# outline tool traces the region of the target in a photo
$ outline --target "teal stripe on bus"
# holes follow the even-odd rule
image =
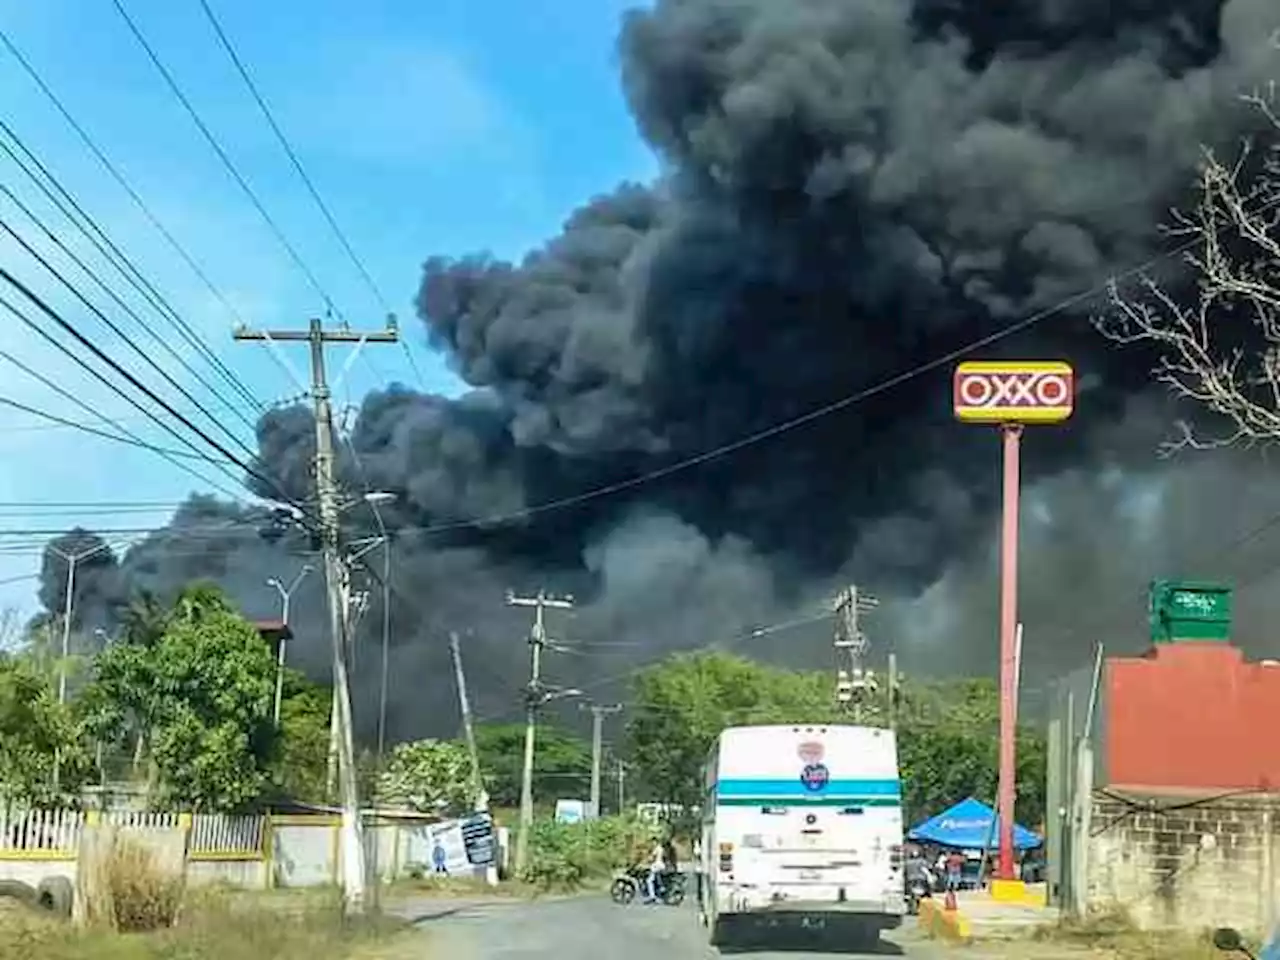
[[[796,777],[788,779],[768,778],[722,778],[714,785],[714,791],[720,798],[765,796],[804,799],[815,797],[876,797],[901,799],[901,782],[896,779],[845,779],[833,778],[816,790],[802,782],[798,773]]]
[[[846,795],[826,796],[822,794],[814,794],[809,796],[759,796],[755,797],[743,796],[718,797],[715,802],[721,807],[762,806],[780,806],[859,807],[901,807],[901,797],[873,796],[854,796]]]

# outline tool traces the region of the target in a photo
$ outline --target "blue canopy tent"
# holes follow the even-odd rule
[[[992,808],[971,796],[911,829],[907,839],[917,842],[932,843],[948,847],[971,850],[985,849],[989,843],[994,847],[999,843],[998,833],[993,831],[993,821],[999,822]],[[1014,849],[1029,850],[1041,846],[1044,840],[1038,835],[1015,823],[1013,839]]]

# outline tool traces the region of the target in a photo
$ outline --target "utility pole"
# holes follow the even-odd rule
[[[470,756],[473,786],[476,800],[475,806],[478,812],[489,812],[489,797],[484,786],[474,725],[464,670],[460,652],[458,633],[450,631],[450,650],[454,671],[464,734]],[[499,879],[496,862],[486,867],[486,880],[491,885],[496,885]]]
[[[341,814],[340,843],[342,887],[345,912],[351,915],[364,913],[366,901],[365,856],[356,770],[347,661],[349,638],[348,608],[350,571],[341,551],[338,498],[334,473],[333,413],[325,369],[324,347],[328,343],[398,343],[398,334],[392,317],[384,331],[361,333],[348,330],[325,330],[320,319],[312,318],[306,330],[252,331],[241,327],[234,332],[236,341],[305,342],[309,345],[316,438],[315,481],[320,517],[320,533],[330,619],[334,693],[337,707],[338,773]]]
[[[542,650],[547,641],[545,630],[545,609],[573,609],[573,598],[554,598],[541,591],[533,597],[520,597],[510,593],[507,598],[508,605],[534,608],[534,622],[528,638],[531,659],[530,678],[526,693],[526,727],[523,763],[519,831],[517,835],[515,869],[519,875],[527,865],[528,839],[534,818],[533,801],[533,778],[537,714],[546,697],[541,678],[541,658]]]
[[[598,705],[583,705],[583,709],[589,710],[592,715],[592,769],[590,790],[589,818],[596,819],[600,818],[601,804],[601,783],[603,748],[603,724],[605,716],[619,712],[623,709],[621,705],[604,706]]]
[[[618,814],[621,815],[625,812],[625,789],[626,769],[623,761],[619,759],[616,767]]]
[[[875,608],[879,604],[875,598],[861,593],[856,585],[849,585],[834,600],[834,607],[837,617],[833,646],[837,656],[836,700],[851,711],[855,722],[861,723],[864,716],[864,702],[867,694],[874,692],[876,685],[873,673],[863,667],[868,644],[866,636],[861,630],[859,614]]]
[[[888,656],[887,687],[886,707],[887,711],[887,722],[890,730],[897,730],[897,712],[900,678],[897,667],[896,653],[890,652]]]

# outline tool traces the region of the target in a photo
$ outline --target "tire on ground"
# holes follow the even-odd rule
[[[39,901],[37,890],[24,882],[4,878],[0,883],[0,898],[15,899],[27,906],[36,906]]]
[[[39,884],[37,890],[38,905],[61,918],[70,918],[72,914],[74,895],[74,887],[70,880],[63,876],[45,877]]]

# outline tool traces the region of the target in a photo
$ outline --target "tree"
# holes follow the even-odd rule
[[[585,797],[589,791],[591,768],[591,748],[584,740],[553,725],[539,725],[537,732],[534,773],[535,795],[565,797]],[[513,807],[519,805],[521,792],[525,728],[523,724],[481,724],[476,726],[476,737],[482,775],[491,800],[498,807]]]
[[[739,724],[848,722],[834,702],[831,673],[789,671],[721,653],[674,656],[643,670],[636,679],[628,729],[629,759],[650,796],[660,801],[691,805],[701,801],[703,767],[714,738],[726,726]],[[993,803],[998,775],[999,695],[995,681],[980,678],[929,682],[903,682],[897,702],[899,752],[906,816],[914,823],[971,795]],[[1025,728],[1019,732],[1018,816],[1024,823],[1038,824],[1043,815],[1045,760],[1044,740]],[[870,703],[862,722],[879,726],[886,717]]]
[[[0,803],[6,811],[15,804],[38,805],[54,800],[53,779],[55,756],[59,761],[60,787],[73,790],[88,772],[88,763],[68,711],[59,703],[48,680],[23,659],[0,653]]]
[[[835,717],[831,675],[785,671],[722,652],[676,655],[637,673],[627,728],[630,761],[645,792],[657,801],[690,806],[699,803],[702,792],[702,770],[715,737],[728,725],[753,723],[820,722]]]
[[[1205,149],[1197,183],[1197,201],[1190,210],[1176,212],[1165,233],[1177,243],[1194,281],[1195,297],[1177,297],[1149,275],[1140,278],[1137,294],[1123,295],[1114,280],[1110,288],[1111,310],[1096,320],[1101,332],[1117,342],[1151,347],[1160,355],[1154,376],[1175,394],[1226,421],[1227,430],[1215,437],[1204,437],[1187,421],[1178,422],[1179,438],[1163,447],[1166,454],[1188,447],[1206,448],[1280,440],[1280,241],[1275,208],[1280,199],[1280,116],[1275,112],[1273,95],[1245,97],[1258,110],[1268,129],[1267,142],[1259,149],[1249,144],[1235,163],[1225,163]]]
[[[275,659],[255,628],[238,613],[215,586],[197,585],[182,591],[165,621],[163,633],[150,644],[118,643],[98,656],[95,678],[84,696],[86,712],[92,731],[102,738],[118,740],[129,730],[143,731],[147,740],[154,800],[166,805],[209,810],[233,810],[253,801],[264,789],[275,743],[271,706],[274,691]]]
[[[475,798],[472,794],[470,757],[465,746],[455,742],[427,739],[396,745],[379,779],[377,795],[381,802],[409,808],[414,810],[445,815],[458,815],[472,810]]]
[[[322,802],[326,795],[330,739],[329,730],[332,698],[330,688],[311,682],[300,672],[286,669],[282,691],[280,727],[275,757],[271,771],[271,780],[275,792],[284,798],[309,802]]]

